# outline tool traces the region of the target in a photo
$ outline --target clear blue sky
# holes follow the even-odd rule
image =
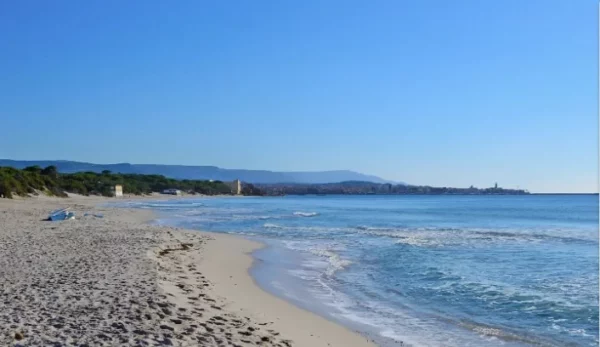
[[[598,192],[597,27],[597,1],[504,0],[500,1],[264,1],[87,1],[5,1],[0,4],[0,158],[23,159],[64,159],[104,163],[116,162],[213,165],[229,168],[284,170],[314,170],[349,169],[411,183],[441,186],[519,186],[537,192]]]

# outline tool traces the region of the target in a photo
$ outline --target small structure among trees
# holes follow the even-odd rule
[[[242,188],[241,181],[238,179],[226,183],[231,189],[231,194],[236,195],[240,195],[242,192]]]

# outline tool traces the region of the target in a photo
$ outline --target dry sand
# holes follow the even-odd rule
[[[153,216],[150,211],[95,207],[106,200],[101,198],[72,197],[67,199],[49,198],[34,198],[15,200],[0,199],[0,346],[220,346],[373,346],[365,337],[262,291],[247,273],[253,261],[249,253],[262,245],[232,236],[148,225]],[[68,206],[76,213],[78,219],[59,222],[44,221],[49,210]],[[83,216],[84,212],[102,213],[105,217]]]

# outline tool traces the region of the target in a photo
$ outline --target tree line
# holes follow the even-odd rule
[[[124,194],[140,195],[155,192],[160,192],[166,189],[178,189],[187,193],[208,195],[231,194],[231,189],[228,185],[221,181],[195,180],[178,180],[159,175],[127,174],[112,173],[106,170],[99,173],[94,172],[60,173],[54,165],[43,168],[36,166],[31,166],[21,170],[10,167],[0,167],[0,197],[11,198],[15,195],[24,196],[31,194],[44,193],[51,196],[65,197],[67,192],[85,195],[91,195],[114,196],[114,185],[122,185]],[[251,185],[245,184],[242,189],[242,194],[249,195],[261,195],[260,191]]]

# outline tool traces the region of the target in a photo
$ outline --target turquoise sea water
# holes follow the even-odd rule
[[[192,200],[129,203],[135,207],[158,209],[161,213],[161,223],[205,230],[238,234],[265,242],[269,247],[254,254],[259,263],[251,272],[263,288],[297,304],[367,334],[381,345],[397,346],[397,340],[413,346],[598,346],[598,196],[585,195],[525,196],[315,196],[264,198],[203,198]]]

